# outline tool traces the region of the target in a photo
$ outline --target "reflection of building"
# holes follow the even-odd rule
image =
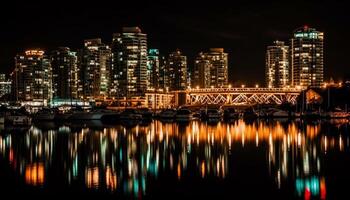
[[[290,52],[291,60],[290,64],[291,68],[291,75],[292,85],[295,86],[308,87],[306,86],[316,87],[320,87],[323,82],[324,69],[323,56],[323,50],[324,36],[323,32],[316,31],[316,29],[305,26],[295,30],[293,38],[291,39]]]
[[[0,97],[5,96],[3,95],[10,94],[11,92],[11,81],[7,79],[6,80],[6,75],[4,74],[0,74]]]
[[[109,95],[110,76],[111,68],[111,52],[110,47],[102,43],[100,38],[95,39],[84,40],[84,47],[79,53],[79,58],[78,62],[79,70],[79,88],[78,90],[80,98],[89,99],[96,99],[110,96]]]
[[[208,53],[200,53],[197,57],[195,61],[194,70],[192,76],[192,87],[208,88],[211,87],[223,87],[227,86],[228,82],[228,57],[227,53],[224,53],[224,49],[220,48],[211,48]]]
[[[52,90],[51,67],[49,59],[44,55],[44,51],[38,50],[29,50],[22,54],[18,54],[15,58],[15,68],[13,74],[13,89],[14,95],[16,100],[21,101],[27,101],[40,102],[46,104],[51,100],[52,96]]]
[[[168,70],[169,90],[183,90],[187,88],[187,57],[183,55],[181,51],[177,49],[177,50],[171,53],[168,58]]]
[[[236,172],[234,167],[230,166],[237,148],[251,148],[255,151],[267,152],[269,156],[264,156],[260,159],[268,159],[271,175],[281,187],[292,185],[298,195],[310,194],[312,196],[324,197],[326,184],[322,175],[323,168],[322,157],[324,153],[335,149],[344,150],[344,145],[350,146],[342,137],[320,136],[322,126],[300,124],[296,122],[289,123],[279,122],[263,122],[248,124],[241,120],[228,124],[220,122],[214,126],[194,121],[187,125],[155,121],[147,126],[124,127],[120,125],[112,128],[89,128],[84,126],[71,128],[64,126],[50,130],[33,127],[26,133],[0,135],[0,155],[9,162],[9,166],[25,180],[27,184],[45,187],[53,180],[57,183],[62,183],[66,186],[81,184],[79,186],[104,192],[120,193],[134,197],[145,195],[150,182],[166,174],[167,181],[172,181],[178,179],[221,179],[232,180],[230,176]],[[57,174],[54,179],[47,179],[51,173]],[[59,149],[63,156],[52,154]]]
[[[269,150],[268,155],[271,175],[274,177],[279,188],[289,184],[291,181],[295,186],[296,193],[298,197],[303,197],[308,196],[307,200],[311,197],[317,197],[321,199],[325,199],[325,193],[326,187],[323,175],[321,151],[321,143],[319,135],[320,126],[314,126],[306,125],[304,133],[298,133],[296,137],[292,137],[288,134],[284,136],[282,140],[277,141],[269,140]]]
[[[279,41],[275,41],[273,45],[267,47],[266,56],[266,86],[276,88],[281,87],[285,87],[289,85],[289,47],[284,44],[284,42]]]
[[[78,96],[77,92],[78,78],[77,63],[77,59],[76,52],[72,52],[68,47],[61,47],[51,53],[50,59],[51,59],[52,72],[53,98],[68,99],[77,98]]]
[[[113,69],[112,73],[113,81],[112,89],[116,95],[120,97],[133,96],[139,96],[144,94],[147,88],[147,35],[143,33],[140,28],[136,27],[124,27],[121,33],[117,33],[113,34],[112,50],[113,58]]]

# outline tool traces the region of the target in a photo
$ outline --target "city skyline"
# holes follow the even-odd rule
[[[171,8],[164,5],[152,5],[138,6],[134,8],[138,16],[130,16],[130,8],[126,6],[121,6],[112,12],[113,9],[103,5],[98,5],[103,11],[92,12],[92,6],[86,6],[86,11],[77,11],[75,4],[65,10],[60,5],[47,12],[48,5],[37,3],[29,4],[25,3],[18,6],[12,18],[3,17],[5,28],[0,57],[1,73],[9,73],[14,68],[13,57],[18,53],[27,49],[39,47],[48,52],[60,46],[66,46],[74,50],[81,47],[84,39],[95,38],[102,38],[103,43],[109,43],[112,39],[112,33],[119,31],[124,26],[139,26],[148,36],[148,48],[156,48],[163,54],[168,54],[177,48],[181,49],[188,58],[189,68],[193,68],[195,58],[198,52],[217,47],[224,48],[229,55],[229,81],[234,83],[245,82],[252,85],[257,82],[262,84],[266,78],[260,75],[265,71],[265,48],[275,40],[286,41],[290,39],[294,30],[306,24],[320,31],[325,33],[325,81],[332,77],[337,81],[350,72],[346,67],[347,43],[346,39],[347,31],[342,28],[342,22],[346,21],[347,17],[341,7],[335,7],[326,3],[313,4],[305,3],[301,7],[278,3],[270,3],[255,5],[239,4],[241,9],[217,7],[212,8],[205,6],[183,8],[177,5]],[[32,13],[34,18],[44,16],[37,22],[42,23],[42,28],[32,26],[35,22],[23,22],[22,17]],[[286,9],[285,12],[279,11],[270,15],[271,5]],[[298,8],[298,16],[286,11],[294,11]],[[344,38],[344,46],[336,45]],[[20,28],[11,26],[16,23]],[[325,15],[326,11],[334,15]],[[278,17],[278,14],[283,14],[283,17]],[[208,15],[202,15],[209,11]],[[53,14],[56,17],[50,18]]]

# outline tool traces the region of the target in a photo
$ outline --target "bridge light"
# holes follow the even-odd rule
[[[257,84],[254,86],[257,88],[259,88],[259,85]]]
[[[270,85],[267,87],[272,88],[272,86]]]
[[[214,86],[211,86],[211,89],[214,89]]]
[[[243,88],[246,86],[243,84],[240,86]]]
[[[229,83],[228,88],[231,88],[233,86],[230,84]]]
[[[196,87],[197,91],[199,88],[198,84]]]

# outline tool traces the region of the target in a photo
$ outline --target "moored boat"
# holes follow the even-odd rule
[[[192,113],[189,109],[185,109],[184,108],[177,110],[176,115],[176,117],[175,115],[177,121],[182,122],[187,122],[192,120],[193,116],[192,117]]]
[[[125,109],[124,111],[120,113],[119,119],[122,120],[141,120],[142,118],[142,114],[140,114],[137,110],[133,109]]]
[[[159,117],[162,119],[174,119],[176,115],[176,111],[173,109],[167,109],[159,113]]]

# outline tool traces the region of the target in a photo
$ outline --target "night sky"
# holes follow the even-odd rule
[[[110,43],[114,32],[119,32],[123,26],[139,26],[148,36],[148,48],[160,48],[161,54],[167,54],[177,48],[181,49],[188,58],[188,66],[193,67],[193,58],[198,52],[207,50],[212,47],[223,47],[229,54],[229,76],[231,83],[240,84],[242,80],[248,84],[264,83],[265,53],[266,46],[271,44],[275,39],[288,41],[295,29],[302,26],[307,25],[325,33],[325,78],[333,77],[336,81],[350,73],[349,61],[350,53],[350,12],[346,3],[337,3],[314,1],[309,3],[288,0],[293,4],[271,3],[248,4],[235,2],[229,4],[216,1],[210,4],[204,2],[192,3],[180,1],[157,3],[133,1],[128,5],[119,1],[104,1],[100,0],[93,3],[71,3],[74,1],[63,1],[46,3],[29,1],[3,6],[0,13],[0,40],[0,72],[7,73],[11,72],[14,66],[14,55],[28,48],[40,48],[49,51],[59,46],[67,46],[74,50],[82,47],[84,39],[101,37],[104,43]]]

